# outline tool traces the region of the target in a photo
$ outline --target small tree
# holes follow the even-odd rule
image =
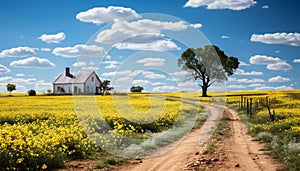
[[[101,83],[100,88],[100,90],[103,97],[106,93],[107,95],[107,91],[108,92],[114,89],[114,88],[109,86],[111,82],[110,80],[105,80]]]
[[[143,87],[139,86],[132,86],[130,89],[131,92],[141,92],[145,89]]]
[[[12,91],[16,90],[16,85],[14,84],[7,84],[7,90],[9,93],[10,96],[11,94]]]
[[[28,95],[31,96],[36,96],[36,91],[32,89],[28,91]]]
[[[47,94],[51,94],[52,92],[51,88],[50,90],[49,88],[47,91]]]

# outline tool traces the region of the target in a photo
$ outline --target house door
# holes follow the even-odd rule
[[[72,93],[77,94],[78,92],[78,87],[76,86],[74,86],[74,92]]]

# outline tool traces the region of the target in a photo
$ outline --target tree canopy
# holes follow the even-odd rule
[[[144,87],[138,86],[132,86],[130,89],[131,92],[142,92],[144,89]]]
[[[11,96],[11,92],[15,90],[16,90],[16,85],[14,84],[7,84],[7,90]]]
[[[108,92],[114,89],[115,88],[111,87],[110,86],[111,81],[109,80],[104,80],[103,82],[102,80],[100,87],[102,96],[103,95],[104,95]]]
[[[200,85],[202,89],[202,96],[205,97],[207,96],[207,90],[213,83],[218,82],[226,81],[228,77],[232,75],[236,70],[238,68],[239,64],[238,58],[232,56],[228,57],[220,48],[214,45],[207,45],[203,48],[189,48],[183,52],[181,56],[178,60],[178,65],[182,67],[185,70],[191,71],[195,80],[201,80],[202,83],[198,85]]]

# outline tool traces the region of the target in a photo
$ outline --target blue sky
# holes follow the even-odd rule
[[[26,0],[2,0],[0,7],[1,36],[0,47],[0,92],[6,92],[6,83],[16,83],[18,92],[24,92],[30,89],[35,89],[42,92],[52,88],[52,83],[57,75],[63,71],[66,66],[70,66],[72,71],[96,71],[101,79],[111,79],[116,91],[126,91],[131,85],[142,85],[146,91],[194,91],[200,89],[193,80],[186,79],[185,72],[181,71],[177,66],[176,60],[187,47],[200,47],[209,43],[217,45],[228,55],[238,57],[241,62],[239,69],[226,83],[215,85],[209,90],[225,90],[230,91],[264,89],[300,89],[300,37],[299,10],[300,2],[296,0],[188,0],[141,1],[123,0],[111,0],[107,1],[99,0],[46,0],[42,1]]]

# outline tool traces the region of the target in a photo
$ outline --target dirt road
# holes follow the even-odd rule
[[[260,170],[264,170],[271,171],[282,166],[273,161],[270,156],[264,154],[264,152],[260,150],[264,145],[252,140],[251,136],[247,135],[247,127],[241,122],[237,113],[231,109],[226,108],[224,113],[230,120],[229,125],[231,133],[231,137],[222,139],[222,141],[216,142],[216,148],[214,153],[210,155],[204,155],[203,152],[206,148],[205,146],[209,140],[211,134],[215,129],[219,120],[222,116],[224,108],[208,104],[210,103],[200,103],[204,106],[210,110],[210,114],[207,120],[201,128],[193,130],[178,143],[168,148],[173,148],[162,150],[163,151],[167,150],[167,152],[162,154],[155,157],[146,158],[138,161],[136,160],[132,160],[121,166],[114,168],[115,170],[134,171],[168,171],[197,170],[201,168],[207,170],[249,170],[253,171]],[[186,102],[193,103],[199,103],[194,101],[186,100]]]

